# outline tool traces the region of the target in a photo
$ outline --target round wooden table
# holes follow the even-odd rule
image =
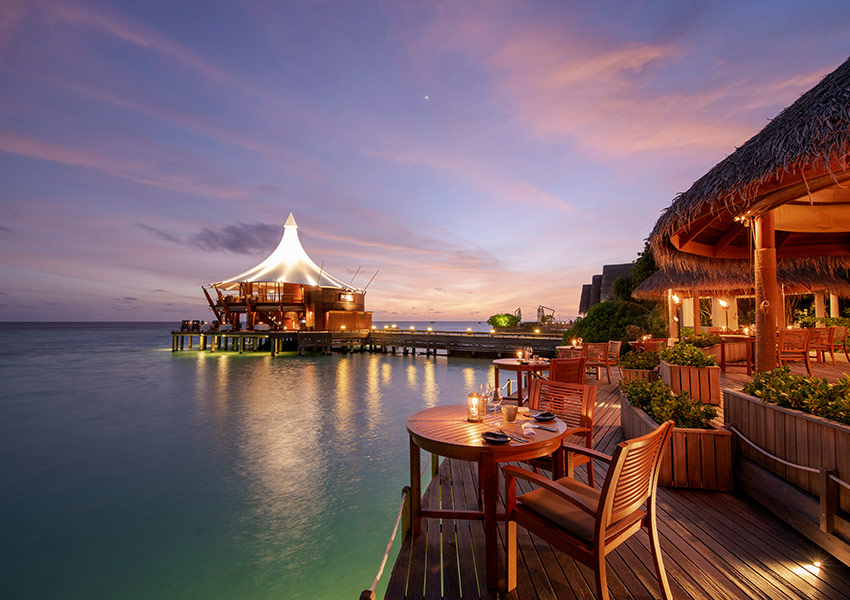
[[[527,442],[512,442],[496,445],[485,442],[480,434],[502,428],[509,434],[521,435],[521,424],[535,420],[519,416],[516,424],[504,424],[501,413],[491,414],[481,423],[471,423],[466,420],[467,410],[466,405],[450,405],[426,409],[411,416],[407,422],[410,444],[411,509],[413,534],[421,533],[421,518],[484,519],[487,586],[494,589],[498,586],[497,520],[505,515],[497,515],[498,481],[497,463],[523,460],[554,455],[555,478],[562,477],[563,454],[562,443],[567,431],[567,425],[557,418],[544,424],[558,430],[553,432],[537,429]],[[423,508],[421,502],[420,449],[445,457],[477,462],[479,481],[482,491],[483,511],[458,510],[448,511]]]
[[[493,364],[495,368],[495,385],[498,389],[500,385],[499,378],[500,369],[517,371],[517,401],[519,407],[523,402],[523,374],[548,370],[550,366],[550,361],[546,359],[529,361],[522,361],[516,358],[504,358],[494,360]]]

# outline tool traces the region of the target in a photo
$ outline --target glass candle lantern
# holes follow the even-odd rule
[[[472,393],[468,395],[467,409],[468,415],[467,420],[470,422],[483,422],[486,412],[486,401],[483,395]]]

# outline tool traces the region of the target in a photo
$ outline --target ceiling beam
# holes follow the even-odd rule
[[[681,248],[685,246],[714,223],[720,216],[712,213],[699,218],[690,224],[687,229],[678,232],[678,246]]]
[[[714,244],[714,256],[722,256],[725,252],[728,246],[736,239],[737,239],[746,228],[744,225],[738,222],[731,223],[730,229]]]

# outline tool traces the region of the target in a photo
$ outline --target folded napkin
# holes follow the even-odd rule
[[[532,436],[534,436],[536,432],[535,431],[531,423],[526,423],[522,425],[522,434],[527,437]]]

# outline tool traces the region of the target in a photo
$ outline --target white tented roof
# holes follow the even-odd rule
[[[351,288],[347,284],[330,275],[311,260],[301,245],[297,231],[298,227],[291,212],[285,223],[283,235],[277,247],[270,256],[253,268],[245,272],[213,285],[222,286],[244,282],[277,282],[292,283],[315,286],[343,288]]]

